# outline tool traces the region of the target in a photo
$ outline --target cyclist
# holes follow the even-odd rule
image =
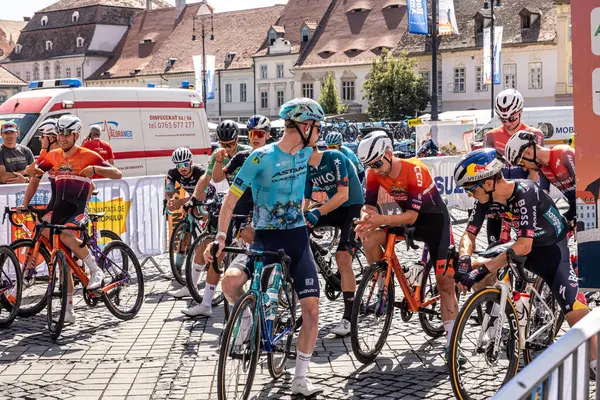
[[[209,161],[208,168],[202,177],[197,183],[193,193],[189,200],[191,206],[193,199],[202,200],[206,200],[206,194],[205,192],[211,181],[215,167],[222,168],[223,163],[228,163],[233,156],[241,151],[250,150],[250,147],[238,143],[239,130],[237,125],[234,121],[228,120],[224,120],[217,126],[216,133],[222,149],[216,150]],[[212,301],[216,287],[221,277],[210,267],[207,272],[206,284],[203,296],[203,301],[201,305],[192,304],[189,308],[182,310],[183,314],[193,317],[200,316],[204,316],[208,317],[212,316]],[[201,273],[206,267],[202,254],[205,247],[209,242],[207,241],[201,245],[197,253],[194,262],[194,275],[188,284],[194,284]],[[167,293],[174,297],[179,298],[190,295],[188,287],[185,286],[178,290]],[[240,214],[252,208],[241,208],[245,205],[240,203],[240,208],[235,212]],[[233,174],[228,181],[232,184]]]
[[[314,228],[322,226],[334,226],[340,229],[340,239],[336,251],[336,260],[341,276],[341,282],[344,304],[344,310],[342,318],[339,324],[330,331],[335,335],[342,337],[347,336],[350,332],[350,324],[352,309],[356,287],[356,282],[352,267],[352,258],[356,248],[354,239],[353,224],[354,219],[360,217],[364,201],[362,186],[353,163],[338,150],[319,151],[315,144],[309,163],[304,196],[306,200],[304,201],[305,218],[309,227]],[[308,210],[309,204],[313,191],[313,186],[317,186],[327,193],[328,200],[320,207]]]
[[[191,197],[198,182],[205,172],[205,170],[202,166],[193,164],[193,155],[190,149],[186,147],[180,147],[175,150],[172,155],[172,161],[175,165],[175,168],[170,169],[167,174],[167,181],[165,187],[165,197],[167,200],[167,208],[172,212],[178,209],[186,203]],[[180,199],[173,199],[174,191],[177,183],[187,192],[188,196]]]
[[[466,229],[459,242],[459,262],[454,276],[459,288],[464,291],[483,279],[490,273],[494,273],[507,264],[507,254],[511,253],[521,256],[527,256],[526,268],[543,278],[565,315],[568,323],[572,326],[589,312],[584,294],[578,290],[578,278],[571,266],[566,235],[568,230],[567,223],[561,215],[552,199],[532,180],[506,180],[501,172],[503,165],[497,158],[497,152],[493,149],[480,149],[467,154],[456,165],[454,173],[455,182],[477,200]],[[495,258],[471,261],[471,256],[475,249],[477,236],[488,214],[502,218],[516,230],[518,239],[506,252]],[[595,348],[590,353],[595,355]],[[595,360],[592,367],[595,371]]]
[[[101,156],[90,150],[77,146],[82,124],[79,118],[71,114],[61,116],[57,123],[59,149],[51,150],[35,169],[38,179],[46,172],[53,170],[56,184],[56,197],[50,217],[51,223],[75,226],[84,226],[88,221],[86,211],[89,192],[91,188],[91,178],[94,174],[113,179],[119,179],[123,176],[120,170],[104,161]],[[92,290],[100,288],[103,282],[104,275],[96,263],[86,246],[81,247],[82,241],[78,239],[74,231],[65,230],[61,232],[60,238],[64,245],[68,248],[88,267],[91,276],[87,289]],[[68,296],[68,301],[65,321],[73,323],[75,319],[72,300],[73,292],[73,279],[69,273]],[[30,183],[24,197],[23,206],[27,206],[35,192],[38,183]]]
[[[449,270],[447,274],[443,275],[446,257],[451,238],[450,217],[446,206],[426,166],[417,158],[401,159],[393,156],[391,139],[384,131],[373,131],[360,142],[358,149],[358,156],[368,169],[366,185],[365,202],[361,218],[357,223],[356,232],[362,239],[366,257],[369,263],[381,260],[386,239],[386,233],[379,228],[383,225],[397,226],[402,225],[411,225],[416,228],[415,237],[427,244],[431,261],[436,267],[436,282],[441,298],[441,316],[447,336],[446,353],[448,350],[450,337],[458,310],[454,281],[452,277],[453,271]],[[376,208],[380,187],[386,190],[402,210],[400,215],[379,215]]]
[[[540,130],[528,126],[521,121],[522,113],[523,115],[524,100],[520,92],[514,89],[506,89],[498,94],[496,98],[494,107],[502,126],[494,129],[486,133],[484,142],[486,147],[495,149],[500,155],[504,156],[506,144],[512,135],[524,130],[535,134],[537,144],[543,147],[544,141],[544,135]],[[508,165],[502,170],[506,179],[524,179],[528,178],[537,181],[539,177],[536,171],[531,170],[529,171],[525,170],[521,167],[515,167]],[[498,218],[488,218],[487,229],[488,243],[493,243],[499,240],[502,230],[502,220]]]
[[[352,162],[356,169],[357,174],[360,182],[364,182],[365,174],[365,169],[355,153],[351,149],[346,146],[342,145],[342,134],[338,132],[331,132],[326,136],[325,140],[327,149],[332,150],[339,150]]]
[[[509,139],[506,145],[505,157],[511,165],[524,167],[530,170],[539,171],[545,177],[542,188],[548,191],[550,183],[558,188],[568,201],[569,207],[568,211],[563,215],[573,229],[576,225],[575,156],[575,150],[568,145],[557,145],[550,149],[540,146],[536,143],[534,134],[527,131],[520,131]]]
[[[320,123],[324,120],[324,113],[319,103],[307,98],[298,98],[285,103],[280,110],[279,116],[285,120],[284,134],[280,141],[255,150],[239,171],[225,199],[220,212],[217,257],[225,246],[226,231],[238,199],[248,187],[252,188],[254,203],[253,223],[255,230],[255,240],[251,247],[255,249],[275,251],[282,248],[291,259],[290,272],[302,309],[302,326],[298,337],[295,375],[290,389],[307,397],[323,391],[314,385],[305,377],[318,334],[319,298],[319,285],[316,265],[309,246],[309,239],[302,212],[302,205],[308,162],[313,147],[318,139]],[[243,293],[243,286],[252,275],[254,266],[252,258],[242,272],[235,263],[226,270],[222,285],[224,293],[230,303],[235,303]],[[244,341],[252,325],[252,315],[248,314],[243,317],[237,340]],[[208,247],[204,254],[206,262],[214,262]]]

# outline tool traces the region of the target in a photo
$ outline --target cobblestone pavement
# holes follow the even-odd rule
[[[223,308],[217,307],[211,319],[190,319],[180,313],[191,301],[175,300],[165,294],[171,283],[160,277],[154,268],[148,265],[143,269],[146,279],[144,304],[137,318],[126,322],[117,321],[103,306],[88,309],[78,293],[75,298],[76,324],[65,329],[57,343],[52,342],[47,332],[45,311],[34,317],[17,319],[10,328],[0,332],[0,399],[55,399],[216,399],[217,342],[223,326]],[[409,323],[403,323],[396,312],[387,344],[375,362],[364,366],[353,356],[349,338],[335,339],[327,333],[341,317],[343,304],[341,299],[333,303],[322,297],[319,337],[309,370],[314,383],[325,387],[324,399],[411,399],[420,398],[443,399],[453,398],[443,357],[444,338],[432,340],[423,333],[415,315]],[[253,388],[253,399],[276,398],[289,399],[294,362],[289,360],[287,374],[275,383],[270,380],[263,357]],[[403,261],[420,258],[420,252],[403,253]],[[168,269],[168,259],[163,256],[156,258],[164,268]],[[463,225],[455,227],[456,238],[463,231]]]

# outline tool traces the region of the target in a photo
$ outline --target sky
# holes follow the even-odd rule
[[[11,20],[21,20],[25,16],[33,16],[34,13],[56,2],[58,0],[22,0],[12,4],[18,4],[17,6],[9,7],[4,7],[0,13],[0,19]],[[223,12],[235,10],[261,7],[270,6],[276,4],[285,4],[288,0],[209,0],[210,4],[215,7],[215,12]],[[187,0],[189,4],[199,2],[198,0]],[[167,0],[169,3],[174,4],[176,0]]]

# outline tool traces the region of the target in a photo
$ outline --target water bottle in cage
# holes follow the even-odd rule
[[[265,316],[266,320],[274,320],[276,316],[279,299],[279,290],[282,278],[282,268],[281,264],[271,264],[264,267],[263,273],[267,272],[272,269],[269,279],[266,292],[263,296],[265,311]]]
[[[521,337],[521,348],[523,349],[525,346],[525,331],[527,323],[528,318],[529,302],[530,298],[529,294],[525,293],[521,293],[517,291],[513,291],[513,299],[517,313],[519,321],[519,329]]]

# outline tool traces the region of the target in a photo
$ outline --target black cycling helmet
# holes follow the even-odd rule
[[[239,131],[238,126],[234,121],[230,120],[224,120],[217,125],[216,133],[219,141],[226,142],[232,141],[238,138]]]

